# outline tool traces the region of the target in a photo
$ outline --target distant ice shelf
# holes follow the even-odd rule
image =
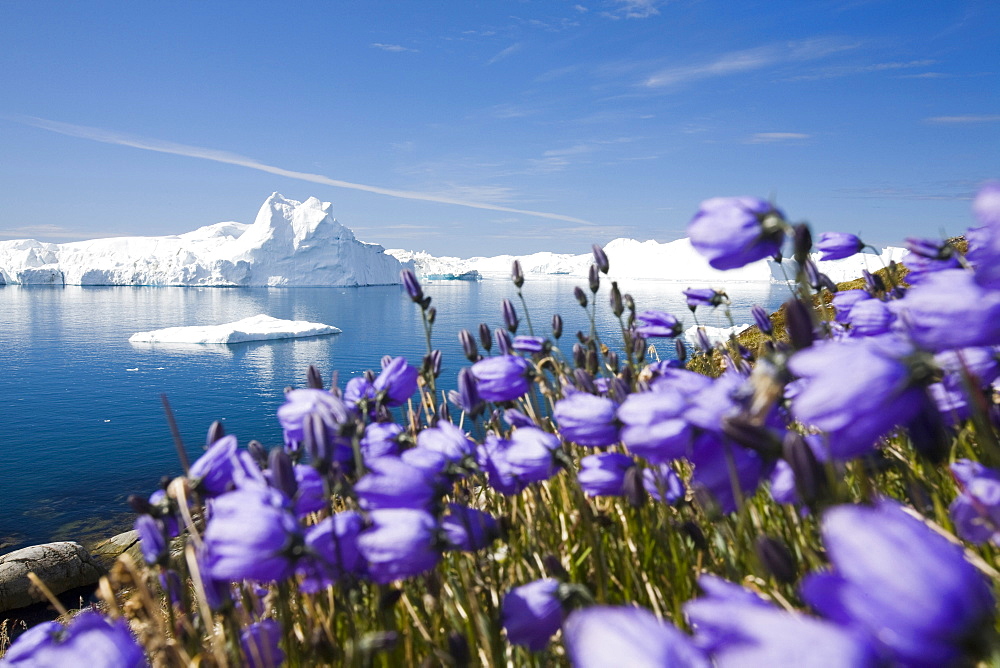
[[[225,344],[255,341],[309,337],[330,334],[336,334],[342,332],[339,328],[329,325],[304,321],[278,319],[264,314],[260,314],[234,322],[218,325],[173,327],[133,334],[129,339],[130,343],[176,343],[199,344]]]
[[[225,222],[202,227],[184,234],[155,237],[120,237],[56,244],[27,239],[0,242],[0,284],[65,285],[219,286],[327,287],[399,284],[402,266],[379,245],[358,241],[352,231],[332,218],[331,204],[312,197],[301,203],[274,193],[262,205],[253,224]]]

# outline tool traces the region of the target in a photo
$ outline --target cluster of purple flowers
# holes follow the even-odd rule
[[[181,479],[145,499],[134,499],[143,558],[156,571],[173,606],[190,597],[170,543],[190,532],[198,594],[214,613],[242,606],[248,622],[229,649],[246,665],[280,666],[292,641],[274,609],[253,609],[237,592],[274,583],[292,583],[306,595],[370,582],[384,585],[430,573],[453,551],[482,552],[503,536],[502,521],[469,499],[514,497],[559,475],[585,498],[614,497],[674,519],[655,531],[690,527],[737,513],[741,524],[757,522],[747,501],[765,487],[773,501],[819,519],[825,566],[803,576],[781,540],[759,536],[756,559],[809,609],[795,612],[750,589],[708,573],[697,579],[703,595],[680,606],[688,632],[637,606],[594,605],[563,573],[510,587],[499,608],[508,642],[539,653],[561,632],[567,655],[575,666],[648,665],[805,665],[818,655],[834,666],[956,665],[980,655],[996,612],[990,583],[957,546],[900,503],[875,495],[856,506],[837,496],[834,479],[856,458],[871,466],[882,448],[906,443],[931,466],[951,460],[950,520],[958,536],[972,544],[1000,544],[1000,471],[954,454],[955,434],[971,423],[989,433],[977,446],[998,467],[993,386],[1000,370],[1000,183],[982,189],[972,207],[980,225],[967,233],[968,251],[930,240],[910,240],[911,282],[866,273],[866,287],[833,295],[834,322],[819,323],[809,290],[830,288],[815,262],[849,257],[867,246],[854,234],[824,233],[813,248],[808,227],[790,224],[772,203],[754,198],[718,198],[705,201],[687,229],[693,246],[718,270],[790,253],[800,265],[799,293],[787,307],[788,341],[777,339],[766,312],[755,308],[753,317],[768,340],[756,353],[731,347],[716,377],[689,370],[676,360],[643,364],[646,338],[676,338],[684,328],[678,317],[659,310],[641,310],[612,283],[610,307],[623,326],[623,358],[591,335],[579,333],[570,357],[558,349],[563,320],[554,317],[552,338],[517,333],[521,322],[511,300],[502,303],[503,328],[479,327],[480,350],[468,330],[459,336],[469,366],[460,370],[448,403],[463,413],[457,423],[432,389],[441,367],[441,351],[430,351],[419,368],[400,358],[384,357],[380,372],[354,377],[342,388],[325,389],[314,371],[306,388],[290,390],[277,415],[284,443],[268,451],[254,440],[245,446],[213,424],[204,452]],[[147,659],[124,622],[85,612],[67,625],[43,624],[24,634],[7,652],[0,665],[143,665]],[[591,304],[611,263],[596,245],[588,288],[575,292],[581,307]],[[414,274],[403,272],[404,289],[423,312],[429,340],[435,313]],[[729,304],[725,291],[689,288],[684,294],[691,311]],[[520,297],[524,274],[516,262],[512,276]]]

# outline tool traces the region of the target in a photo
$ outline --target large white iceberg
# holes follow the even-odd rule
[[[610,265],[609,277],[615,280],[642,279],[676,281],[698,286],[742,282],[782,283],[795,278],[797,269],[794,260],[760,260],[741,268],[728,271],[716,270],[694,249],[687,238],[665,243],[618,238],[604,246]],[[508,255],[463,259],[455,257],[435,257],[425,252],[415,252],[390,248],[387,252],[406,264],[410,262],[419,276],[450,274],[457,275],[474,270],[488,278],[509,278],[513,260],[518,258],[525,274],[538,277],[567,275],[576,278],[585,278],[594,257],[589,253],[577,255],[546,252],[518,256]],[[812,258],[821,272],[826,273],[836,283],[860,277],[864,269],[874,272],[892,261],[901,261],[906,249],[888,246],[878,253],[861,253],[849,258],[833,261],[819,261],[819,253]]]
[[[173,327],[133,334],[128,340],[132,343],[174,343],[197,344],[225,344],[256,341],[308,337],[340,333],[340,328],[329,325],[304,321],[283,320],[263,314],[258,314],[235,322],[217,325]]]
[[[401,265],[380,246],[358,241],[351,230],[336,221],[330,213],[331,204],[312,197],[301,203],[275,193],[265,201],[252,225],[230,222],[209,225],[184,234],[158,237],[119,237],[61,244],[44,243],[34,240],[0,241],[0,283],[73,285],[270,286],[349,286],[399,284]]]

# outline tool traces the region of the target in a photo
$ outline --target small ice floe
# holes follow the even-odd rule
[[[175,327],[133,334],[128,340],[132,343],[177,343],[200,344],[224,344],[257,341],[308,337],[341,333],[339,328],[329,325],[304,321],[278,319],[264,314],[260,314],[238,321],[219,325]]]
[[[698,329],[703,329],[706,337],[711,345],[723,343],[729,340],[730,335],[738,335],[750,327],[750,324],[741,324],[731,327],[718,327],[704,326],[700,327],[694,326],[689,328],[684,331],[685,340],[692,346],[700,346]]]

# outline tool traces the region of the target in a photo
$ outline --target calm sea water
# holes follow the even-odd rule
[[[335,370],[342,383],[367,369],[378,369],[382,355],[401,355],[418,364],[426,350],[419,312],[399,286],[356,288],[245,289],[239,288],[49,287],[4,286],[0,296],[0,554],[30,544],[63,539],[87,540],[130,528],[132,517],[125,500],[130,493],[150,494],[162,476],[181,473],[160,400],[161,393],[168,396],[192,460],[201,451],[209,424],[217,418],[244,443],[253,437],[270,446],[282,442],[275,415],[286,386],[303,386],[308,364],[318,366],[327,381]],[[478,282],[431,281],[424,284],[438,312],[433,341],[443,352],[442,384],[447,390],[465,361],[457,340],[457,331],[484,323],[501,326],[500,303],[505,296],[513,299],[526,325],[512,285],[506,280]],[[343,334],[305,339],[226,345],[130,345],[131,333],[173,326],[220,324],[260,313],[282,318],[328,323],[342,328]],[[525,283],[524,292],[537,334],[547,334],[552,314],[560,313],[566,321],[565,341],[589,324],[571,293],[580,280],[552,279]],[[638,307],[669,310],[693,325],[677,283],[638,282],[621,284],[635,299]],[[756,302],[772,310],[787,297],[787,289],[756,284],[730,286],[735,322],[752,322],[748,309]],[[599,300],[599,327],[606,342],[616,341],[617,323],[605,307],[607,290],[603,285]],[[722,311],[699,313],[701,324],[728,326]]]

